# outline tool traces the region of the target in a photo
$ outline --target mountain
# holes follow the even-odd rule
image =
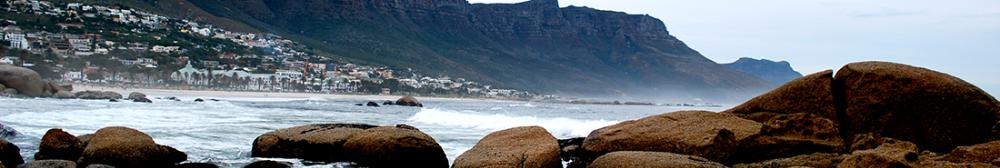
[[[306,0],[296,1],[274,0],[221,0],[205,1],[171,0],[160,1],[136,0],[121,4],[144,8],[148,8],[178,17],[201,20],[225,27],[231,26],[243,29],[247,26],[260,31],[278,34],[300,42],[331,56],[355,62],[409,68],[429,74],[440,74],[471,79],[501,87],[524,89],[541,93],[577,96],[650,97],[692,98],[728,98],[755,93],[767,88],[769,82],[722,66],[708,59],[670,34],[660,20],[647,15],[637,15],[572,6],[561,8],[556,0],[535,0],[513,4],[471,4],[464,0]]]
[[[787,61],[783,61],[777,62],[765,59],[758,59],[743,57],[732,63],[722,64],[725,67],[751,75],[770,82],[775,86],[780,85],[797,78],[802,77],[802,74],[794,70]]]

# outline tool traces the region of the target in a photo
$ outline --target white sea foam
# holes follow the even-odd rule
[[[407,120],[418,123],[439,125],[477,129],[494,131],[521,126],[540,126],[545,128],[551,133],[558,138],[585,137],[593,130],[609,125],[617,123],[617,121],[599,120],[584,120],[561,117],[551,118],[543,118],[532,116],[510,116],[502,114],[484,114],[473,111],[457,111],[429,108],[425,108]]]

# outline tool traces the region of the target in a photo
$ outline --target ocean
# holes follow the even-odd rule
[[[198,97],[205,99],[217,99],[221,101],[194,102],[195,97],[178,97],[183,101],[172,101],[161,99],[156,95],[149,95],[155,103],[111,102],[104,100],[65,100],[42,98],[27,99],[15,98],[0,98],[0,123],[16,130],[20,134],[6,139],[21,148],[21,155],[29,162],[37,151],[39,140],[49,128],[60,128],[76,136],[92,133],[101,128],[109,126],[127,126],[150,134],[157,143],[174,147],[188,155],[188,162],[203,162],[212,163],[225,167],[241,167],[256,160],[275,160],[292,162],[297,167],[343,167],[347,165],[306,162],[294,159],[251,158],[250,153],[253,140],[261,134],[278,129],[301,125],[325,123],[362,123],[378,125],[409,124],[431,136],[443,147],[450,162],[463,152],[471,148],[480,139],[491,132],[513,127],[535,125],[544,127],[557,138],[585,137],[594,129],[624,121],[662,113],[683,110],[700,110],[719,111],[725,107],[690,107],[623,105],[591,105],[468,99],[439,99],[423,100],[424,107],[383,106],[379,107],[355,106],[371,100],[355,98],[342,98]]]

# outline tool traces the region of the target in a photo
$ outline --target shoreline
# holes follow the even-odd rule
[[[406,95],[364,95],[342,94],[314,93],[288,92],[262,92],[240,91],[204,90],[165,89],[159,88],[136,88],[130,87],[126,88],[101,85],[78,83],[72,83],[74,92],[91,90],[100,91],[111,91],[119,93],[125,96],[133,92],[138,92],[155,97],[219,97],[223,98],[227,97],[236,98],[312,98],[335,99],[354,99],[370,101],[382,101],[387,100],[394,101]],[[518,101],[516,100],[486,99],[484,98],[458,98],[436,97],[413,96],[421,100],[431,100],[438,101],[442,100],[459,101]]]

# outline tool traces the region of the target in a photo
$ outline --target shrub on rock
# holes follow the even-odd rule
[[[500,167],[522,167],[545,168],[561,168],[560,155],[560,149],[556,138],[554,137],[542,127],[534,126],[528,127],[516,127],[491,133],[483,138],[471,149],[460,155],[454,162],[453,168],[470,168],[489,167],[493,166]]]

